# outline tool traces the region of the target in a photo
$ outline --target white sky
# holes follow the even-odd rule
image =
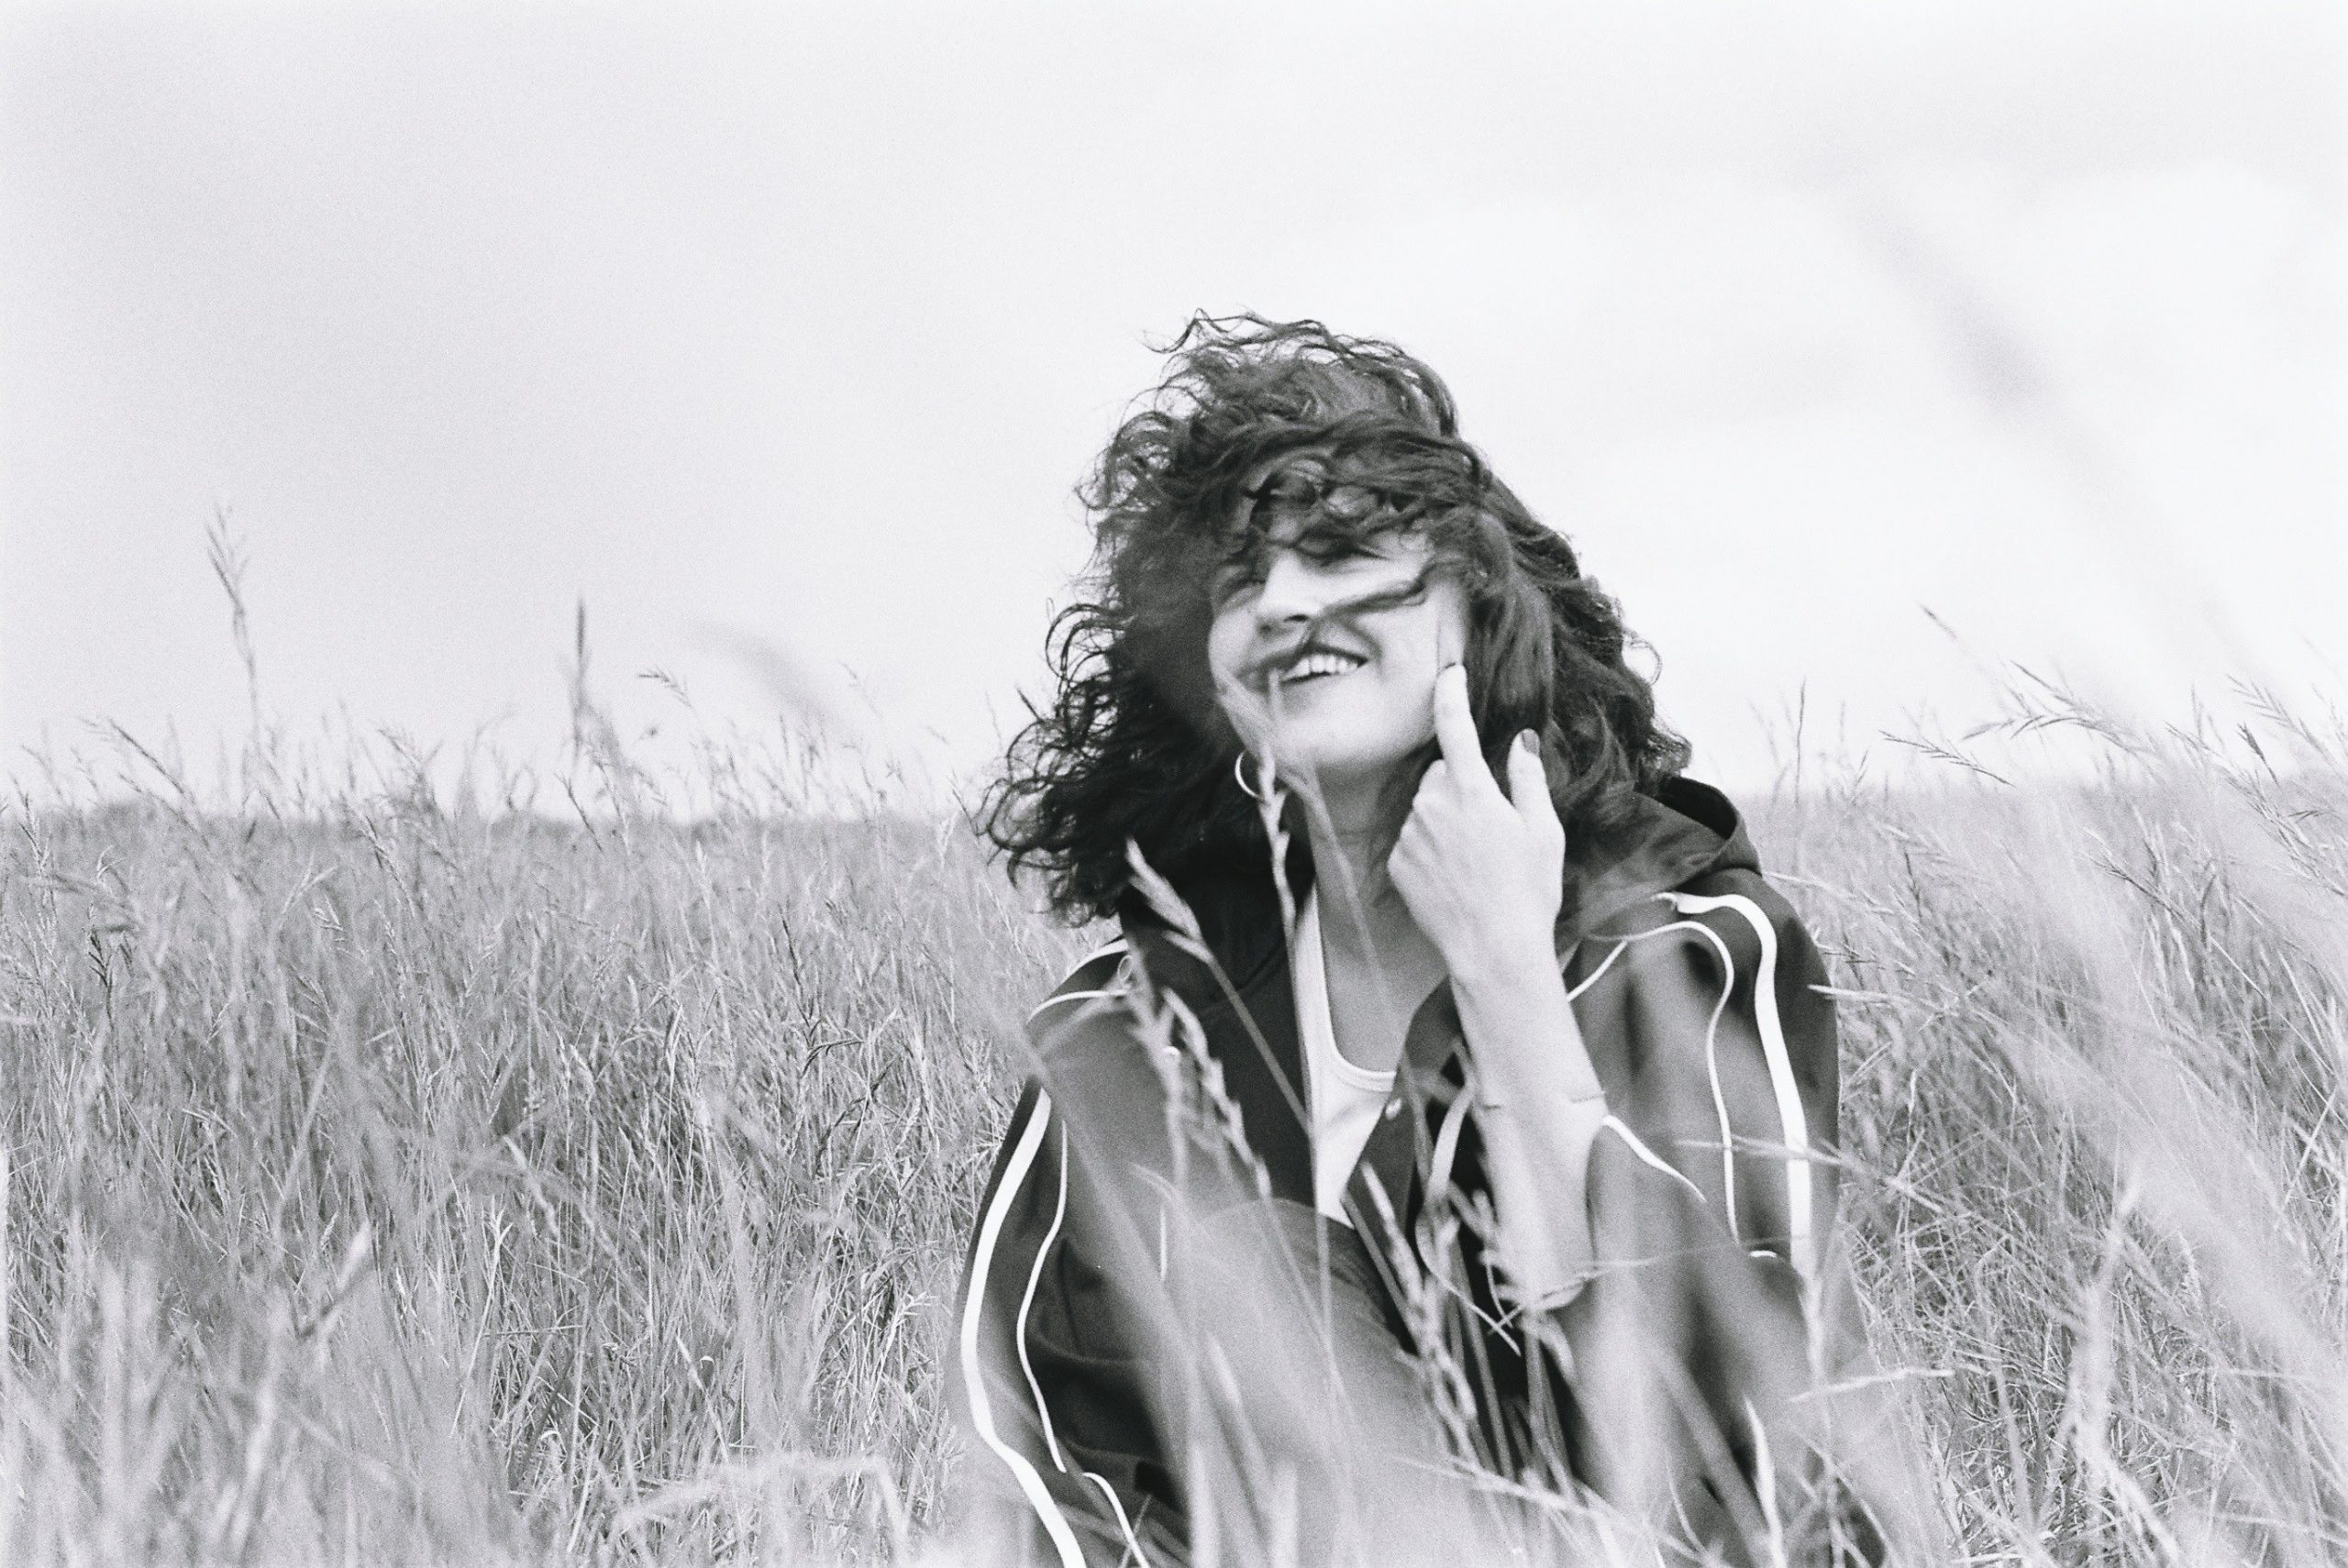
[[[2325,6],[1972,4],[1578,7],[847,6],[737,16],[699,9],[16,8],[0,30],[0,747],[73,744],[94,715],[203,745],[245,723],[245,689],[203,542],[216,502],[244,535],[265,706],[294,723],[334,712],[454,745],[487,723],[516,753],[559,742],[574,604],[588,603],[597,686],[632,733],[678,716],[646,668],[675,675],[710,723],[767,723],[779,669],[864,710],[871,741],[969,768],[1036,686],[1046,613],[1086,549],[1069,487],[1156,364],[1143,345],[1202,306],[1315,316],[1419,351],[1454,384],[1469,436],[1616,593],[1662,658],[1665,711],[1698,743],[1698,773],[1749,788],[1775,772],[1763,728],[1807,684],[1811,744],[1886,752],[1878,730],[1988,711],[1971,657],[2055,666],[2106,701],[2163,717],[2234,673],[2336,692],[2347,660],[2348,510],[2342,500],[2342,25]]]

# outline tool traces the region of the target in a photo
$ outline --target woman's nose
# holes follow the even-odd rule
[[[1308,621],[1326,604],[1326,586],[1320,572],[1292,550],[1274,550],[1255,607],[1258,624],[1269,628]]]

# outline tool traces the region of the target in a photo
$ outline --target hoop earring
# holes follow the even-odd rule
[[[1246,772],[1246,766],[1249,754],[1244,747],[1235,756],[1235,778],[1242,793],[1260,805],[1266,803],[1267,796],[1250,787]]]

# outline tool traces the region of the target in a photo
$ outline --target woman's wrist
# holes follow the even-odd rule
[[[1481,976],[1454,977],[1454,997],[1476,1064],[1479,1104],[1486,1110],[1521,1110],[1537,1119],[1575,1107],[1603,1106],[1602,1089],[1586,1052],[1559,968],[1552,962],[1485,971]]]
[[[1560,965],[1545,929],[1537,940],[1529,936],[1505,943],[1485,942],[1445,956],[1446,967],[1456,991],[1496,992],[1539,987],[1560,977]]]

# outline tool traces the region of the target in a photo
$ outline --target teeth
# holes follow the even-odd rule
[[[1287,679],[1293,680],[1320,676],[1343,674],[1359,667],[1365,660],[1342,654],[1322,652],[1310,655],[1291,666],[1287,673]]]

